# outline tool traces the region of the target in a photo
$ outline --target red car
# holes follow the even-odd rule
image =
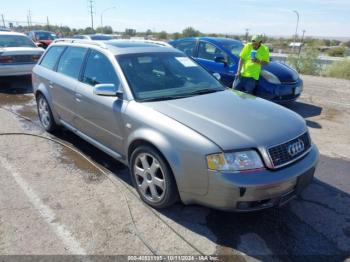
[[[57,36],[55,33],[47,31],[30,31],[28,34],[28,35],[37,45],[46,49],[56,38],[57,40]]]

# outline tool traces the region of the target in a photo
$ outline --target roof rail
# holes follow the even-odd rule
[[[99,42],[90,40],[77,39],[69,38],[59,38],[61,39],[56,39],[52,42],[57,43],[61,42],[70,43],[77,43],[93,45],[98,46],[102,48],[106,48],[106,46],[103,42]]]
[[[172,47],[171,45],[166,42],[162,41],[153,40],[139,39],[120,39],[120,41],[124,41],[137,42],[149,43],[159,45],[165,47]],[[119,41],[118,39],[117,41]]]

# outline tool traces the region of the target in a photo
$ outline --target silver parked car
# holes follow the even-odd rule
[[[51,45],[33,71],[33,84],[41,123],[48,132],[60,126],[64,126],[111,156],[129,166],[133,183],[143,201],[155,208],[167,207],[179,199],[186,204],[195,203],[224,210],[251,211],[282,205],[295,197],[312,181],[318,158],[318,150],[311,140],[304,120],[294,112],[262,99],[224,88],[214,77],[183,53],[173,48],[155,43],[120,41],[95,42],[76,40],[68,40]]]
[[[25,35],[20,33],[12,32],[0,32],[0,76],[9,76],[26,75],[30,75],[34,66],[40,58],[44,51],[44,49],[37,47],[32,40],[31,40]]]

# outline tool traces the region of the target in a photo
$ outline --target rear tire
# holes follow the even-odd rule
[[[179,197],[177,186],[173,175],[169,166],[163,156],[154,148],[148,145],[141,145],[132,152],[130,164],[130,170],[132,181],[141,199],[153,208],[160,209],[168,207],[172,205],[178,201]]]
[[[55,121],[50,107],[48,102],[44,95],[40,94],[37,97],[37,108],[39,117],[41,124],[46,131],[51,133],[58,129],[58,126]]]

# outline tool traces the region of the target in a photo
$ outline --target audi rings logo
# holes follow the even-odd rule
[[[288,152],[291,157],[293,157],[304,151],[305,147],[305,146],[304,142],[300,139],[298,141],[288,146]]]

